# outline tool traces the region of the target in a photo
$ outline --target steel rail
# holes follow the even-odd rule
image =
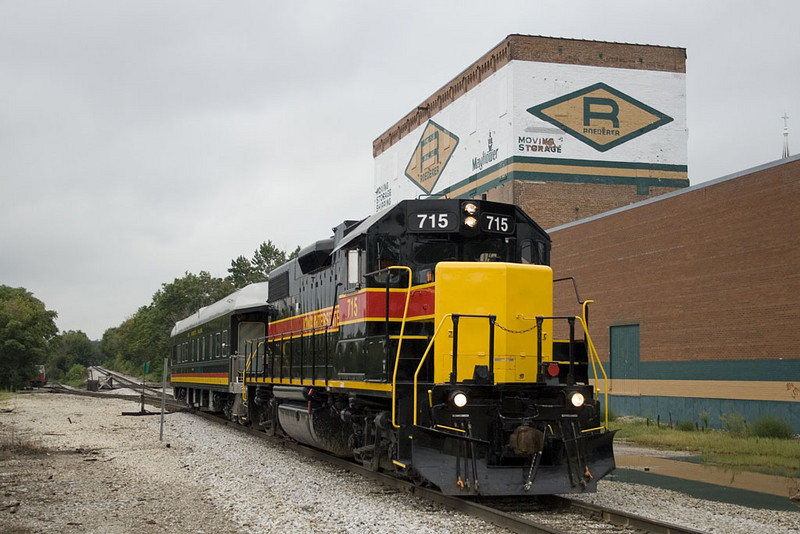
[[[148,391],[155,392],[159,395],[161,395],[161,385],[159,382],[158,386],[151,386],[145,381],[143,382],[133,378],[127,377],[116,372],[112,371],[100,366],[92,366],[100,373],[109,376],[124,386],[140,390],[143,388]]]
[[[653,534],[705,534],[705,531],[673,524],[658,520],[648,518],[635,514],[625,512],[606,507],[581,502],[566,498],[571,509],[588,517],[599,517],[606,522],[615,525],[623,527],[641,530]]]
[[[437,503],[445,507],[483,520],[516,533],[547,534],[569,534],[570,530],[561,530],[515,513],[504,511],[498,507],[455,496],[444,495],[437,490],[366,468],[348,459],[333,456],[328,453],[299,443],[268,435],[264,432],[226,419],[218,415],[195,409],[173,400],[170,405],[171,411],[183,411],[254,436],[273,444],[278,444],[310,458],[317,459],[375,481],[385,486],[414,495],[424,500]],[[560,510],[577,513],[592,521],[652,534],[702,534],[706,531],[678,525],[599,505],[585,503],[563,496],[549,496],[544,503],[550,511]],[[50,386],[54,392],[99,398],[118,398],[130,400],[139,396],[92,392],[64,387]],[[160,398],[146,397],[148,403],[160,402]],[[543,502],[537,502],[539,511]],[[535,503],[526,503],[532,509]],[[535,509],[527,512],[534,513]]]
[[[547,534],[569,534],[572,530],[561,530],[518,514],[505,511],[493,506],[456,496],[448,496],[434,489],[417,485],[413,482],[391,476],[382,472],[377,472],[346,459],[330,455],[326,452],[295,442],[285,440],[279,437],[268,436],[262,431],[254,429],[206,412],[191,411],[202,417],[283,446],[309,457],[324,461],[330,464],[376,481],[385,486],[409,493],[418,497],[483,520],[516,533]],[[672,524],[619,510],[598,505],[585,503],[565,497],[552,496],[547,498],[547,505],[549,510],[561,509],[574,512],[584,516],[589,520],[652,534],[704,534],[704,531]]]

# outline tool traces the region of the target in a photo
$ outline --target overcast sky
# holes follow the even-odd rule
[[[506,37],[513,33],[682,47],[687,49],[687,109],[689,133],[689,177],[692,185],[778,159],[782,148],[783,114],[788,112],[792,155],[800,150],[800,1],[585,1],[569,2],[401,1],[397,2],[271,1],[0,1],[0,284],[26,288],[57,313],[60,330],[81,330],[94,340],[147,304],[162,285],[191,272],[225,276],[232,258],[251,255],[267,239],[288,250],[330,236],[330,229],[343,219],[358,219],[373,212],[372,141],[413,108]]]

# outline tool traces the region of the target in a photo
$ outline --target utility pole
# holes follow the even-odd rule
[[[789,117],[786,112],[782,117],[784,121],[784,127],[783,134],[784,138],[782,159],[788,158],[790,154],[789,155],[788,134],[788,121]]]

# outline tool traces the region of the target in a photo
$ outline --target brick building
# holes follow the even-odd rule
[[[474,198],[486,193],[488,199],[517,203],[545,227],[566,223],[688,186],[685,87],[685,50],[681,48],[517,35],[512,34],[414,109],[374,141],[376,209],[420,195]]]
[[[800,433],[800,340],[797,298],[800,293],[800,221],[800,157],[796,156],[552,229],[552,265],[557,276],[576,276],[582,297],[593,299],[590,316],[593,339],[611,377],[610,406],[616,414],[639,414],[653,418],[698,421],[703,413],[718,425],[720,416],[737,412],[750,421],[763,414],[775,414],[790,422]],[[575,299],[567,291],[558,291],[556,310]]]
[[[592,298],[590,331],[610,374],[612,411],[677,421],[707,419],[718,426],[721,416],[737,412],[751,421],[766,412],[781,416],[800,432],[800,343],[796,297],[800,292],[800,219],[794,209],[800,202],[800,158],[791,158],[688,188],[685,70],[686,54],[683,48],[511,35],[433,94],[374,141],[376,209],[416,196],[471,198],[485,194],[488,199],[516,203],[552,233],[552,262],[556,276],[576,276],[583,298]],[[556,286],[556,313],[574,310],[574,297],[567,285]]]

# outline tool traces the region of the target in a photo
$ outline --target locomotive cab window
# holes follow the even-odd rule
[[[414,263],[420,265],[434,265],[441,261],[454,261],[458,260],[458,246],[455,242],[441,241],[423,241],[421,240],[413,244],[412,258]]]
[[[400,245],[396,236],[378,236],[375,241],[376,245],[376,251],[377,265],[374,266],[374,270],[381,270],[399,264],[400,260]]]
[[[359,287],[362,273],[362,258],[361,249],[351,249],[347,251],[347,287],[350,289]]]
[[[513,243],[504,238],[491,238],[476,242],[467,242],[464,246],[464,260],[468,261],[487,262],[506,262],[513,261],[514,255]]]
[[[545,244],[541,242],[534,242],[526,238],[522,243],[520,247],[520,255],[521,263],[528,264],[546,265],[547,263]]]
[[[382,235],[378,235],[374,242],[374,253],[368,254],[368,258],[373,257],[367,269],[374,273],[368,276],[367,282],[369,285],[376,284],[382,286],[386,285],[387,279],[391,278],[390,282],[394,284],[399,280],[399,273],[396,271],[390,271],[388,268],[401,264],[400,251],[400,244],[397,236]]]
[[[520,249],[521,263],[526,264],[533,264],[533,251],[532,244],[530,240],[525,240],[521,245]]]

